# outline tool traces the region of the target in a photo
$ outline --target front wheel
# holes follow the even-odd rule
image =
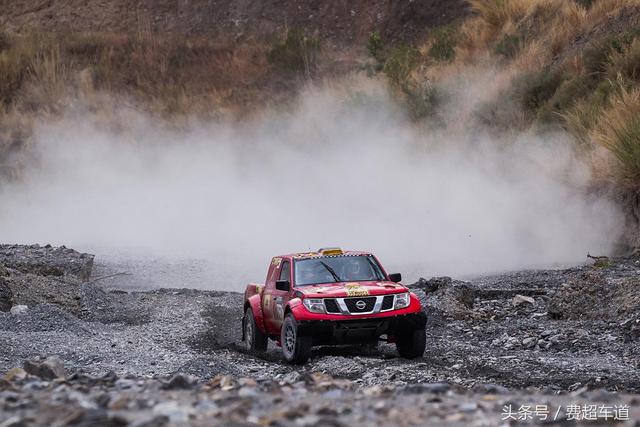
[[[401,357],[410,359],[423,356],[426,346],[426,332],[424,328],[416,329],[407,334],[397,335],[396,338],[396,347]]]
[[[246,309],[243,325],[244,331],[245,349],[249,351],[255,351],[262,352],[266,351],[268,343],[268,337],[258,328],[251,308],[250,307]]]
[[[298,331],[297,324],[293,315],[290,313],[286,315],[281,328],[281,344],[284,357],[287,362],[298,364],[303,364],[310,358],[312,344],[311,337],[305,336],[299,336]]]

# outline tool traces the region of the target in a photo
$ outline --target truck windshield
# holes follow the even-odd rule
[[[295,286],[302,286],[327,283],[359,281],[371,281],[384,280],[384,276],[380,267],[376,261],[372,256],[363,255],[361,256],[352,256],[322,257],[299,260],[295,262]]]

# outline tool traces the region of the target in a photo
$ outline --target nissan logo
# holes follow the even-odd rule
[[[365,301],[362,300],[358,300],[355,304],[356,308],[360,310],[364,310],[366,306],[366,305]]]

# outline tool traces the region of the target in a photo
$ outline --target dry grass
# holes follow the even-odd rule
[[[562,127],[575,136],[580,151],[591,163],[594,174],[600,178],[606,176],[625,187],[640,188],[640,27],[635,26],[640,18],[640,0],[597,0],[591,6],[571,0],[468,0],[476,14],[461,24],[458,32],[454,62],[429,66],[427,74],[431,84],[446,84],[459,76],[473,82],[474,69],[492,70],[491,79],[483,84],[487,89],[473,106],[466,102],[464,108],[475,113],[477,120],[504,136],[516,127],[521,130]],[[430,46],[426,43],[420,50],[424,51]]]
[[[592,142],[591,137],[591,131],[593,126],[597,121],[601,112],[600,108],[585,100],[582,100],[567,112],[560,114],[567,128],[571,134],[575,136],[578,141],[585,146],[589,146]]]
[[[640,81],[640,38],[635,38],[628,46],[623,48],[620,52],[614,50],[610,55],[608,59],[609,64],[607,68],[607,73],[608,77],[613,79],[620,75],[621,75],[628,79],[636,81]]]
[[[480,21],[488,28],[498,32],[502,30],[507,23],[515,22],[523,18],[529,10],[531,1],[529,0],[469,0],[471,7],[478,15]]]
[[[583,26],[587,15],[586,10],[572,1],[562,0],[469,0],[470,4],[477,14],[477,17],[467,22],[462,29],[463,37],[461,43],[462,56],[469,58],[475,50],[491,49],[495,45],[511,38],[525,44],[532,41],[544,42],[549,55],[554,56],[570,41]]]
[[[594,2],[588,12],[588,20],[585,21],[584,30],[590,30],[596,26],[627,11],[636,10],[640,7],[640,2],[637,0],[599,0]]]
[[[640,37],[635,33],[621,35],[634,13],[640,17],[640,0],[596,0],[589,9],[572,0],[468,0],[476,14],[458,25],[434,30],[422,46],[382,46],[380,36],[370,38],[368,48],[380,63],[380,68],[416,120],[429,120],[439,113],[441,99],[450,92],[464,100],[463,110],[456,113],[468,120],[478,120],[495,131],[526,130],[541,123],[563,126],[576,136],[583,148],[604,147],[617,158],[618,180],[640,184],[634,171],[636,151],[631,142],[636,123],[622,109],[635,107],[640,76]],[[188,38],[151,33],[144,21],[133,34],[78,33],[65,35],[34,33],[11,35],[0,32],[0,159],[28,134],[29,121],[16,118],[58,114],[76,98],[95,111],[105,110],[105,93],[113,99],[122,99],[173,122],[194,117],[205,119],[249,114],[269,105],[285,102],[310,78],[330,77],[318,41],[293,30],[273,41]],[[483,93],[468,93],[481,86]]]
[[[640,87],[632,90],[622,89],[620,94],[615,96],[599,118],[593,133],[594,141],[609,150],[615,159],[613,172],[621,182],[636,189],[640,186]]]
[[[281,104],[290,100],[311,74],[310,54],[302,58],[303,66],[286,72],[268,59],[268,53],[274,50],[274,44],[259,40],[245,40],[240,43],[235,40],[223,38],[209,39],[152,33],[143,27],[133,34],[81,33],[64,34],[32,32],[8,34],[0,29],[0,175],[9,176],[14,174],[20,153],[28,143],[31,126],[35,122],[80,105],[106,121],[125,103],[176,126],[195,120],[244,117],[258,112],[272,103]],[[323,60],[331,61],[328,54]]]
[[[141,31],[135,34],[75,33],[63,35],[37,32],[18,35],[1,34],[7,45],[0,49],[0,100],[5,107],[26,110],[42,109],[56,111],[63,107],[68,94],[78,98],[96,92],[106,92],[112,95],[125,97],[144,106],[153,113],[165,116],[194,114],[206,117],[216,116],[225,112],[254,111],[270,98],[263,95],[281,75],[266,60],[270,45],[260,41],[247,41],[239,45],[234,40],[219,39],[213,40],[162,35]]]
[[[70,76],[69,65],[63,62],[61,57],[60,48],[57,44],[47,49],[39,52],[30,59],[28,66],[28,82],[25,88],[26,97],[32,109],[36,110],[40,107],[49,108],[57,111],[60,103],[63,99]]]

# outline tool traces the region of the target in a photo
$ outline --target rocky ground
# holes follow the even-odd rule
[[[1,245],[0,258],[0,376],[0,426],[61,425],[295,425],[496,425],[519,422],[552,424],[576,419],[640,426],[640,286],[640,259],[601,259],[592,265],[563,270],[515,272],[462,282],[446,278],[423,279],[411,286],[422,300],[428,315],[428,349],[420,360],[401,360],[391,345],[383,344],[374,353],[357,348],[318,348],[309,363],[299,368],[283,363],[275,344],[261,357],[243,352],[239,347],[242,295],[237,293],[180,289],[129,291],[118,288],[118,277],[92,277],[93,256],[64,248]]]

